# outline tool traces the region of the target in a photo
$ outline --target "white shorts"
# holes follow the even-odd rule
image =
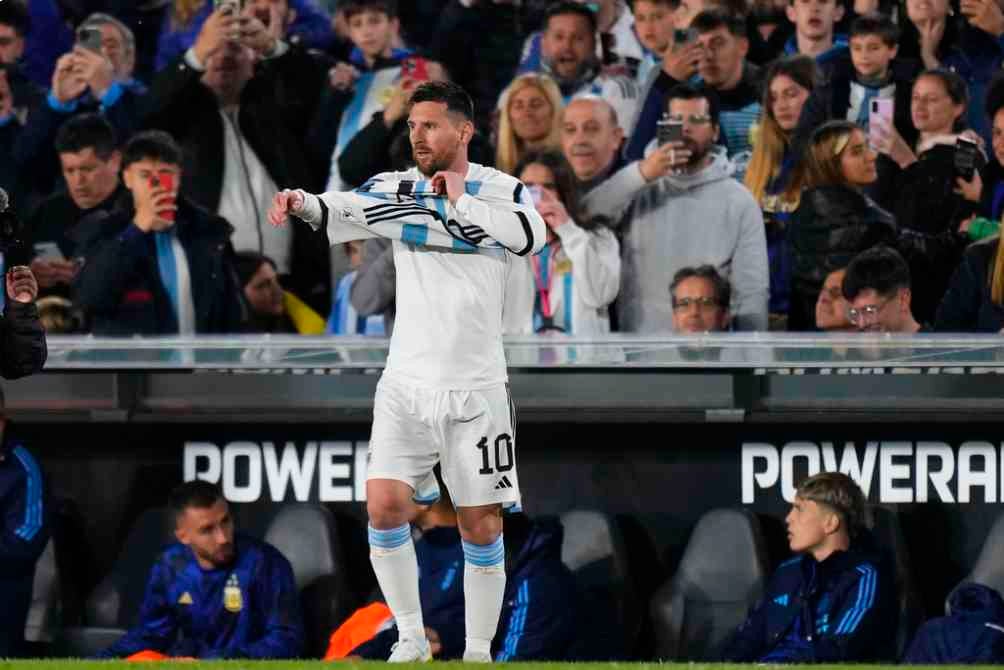
[[[499,503],[505,507],[520,506],[520,495],[516,467],[515,442],[515,411],[507,383],[477,391],[433,391],[383,376],[378,383],[374,403],[374,418],[369,445],[367,479],[389,479],[403,481],[415,491],[439,461],[444,482],[456,507],[472,507]]]

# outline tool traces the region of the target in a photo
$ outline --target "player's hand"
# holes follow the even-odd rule
[[[6,288],[8,298],[24,304],[30,303],[34,301],[38,292],[38,284],[30,268],[26,266],[13,266],[6,274]]]
[[[438,195],[445,195],[454,206],[458,200],[465,192],[465,181],[463,176],[456,172],[446,171],[439,171],[433,175],[431,182],[433,188]]]
[[[289,216],[294,216],[302,212],[305,202],[303,195],[297,190],[285,189],[277,193],[274,197],[268,213],[268,219],[270,224],[276,227],[284,225],[288,220]]]
[[[537,211],[541,216],[549,229],[555,230],[569,221],[570,217],[565,207],[562,202],[547,190],[541,189],[541,200],[536,206]]]

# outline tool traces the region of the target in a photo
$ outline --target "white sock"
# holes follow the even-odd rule
[[[479,545],[463,541],[465,560],[464,585],[466,637],[466,652],[491,655],[491,644],[497,630],[504,596],[506,582],[503,538],[501,534],[496,541],[488,545]]]
[[[378,582],[388,606],[394,616],[401,640],[406,638],[418,641],[425,641],[425,635],[418,584],[419,577],[417,560],[409,523],[399,527],[387,530],[378,530],[369,525],[370,558]]]

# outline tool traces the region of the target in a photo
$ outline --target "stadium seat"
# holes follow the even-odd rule
[[[960,583],[974,582],[985,585],[998,591],[998,593],[1004,594],[1004,512],[997,519],[988,534],[985,540],[972,570]],[[945,609],[946,615],[950,613],[948,604],[958,584],[945,599]]]
[[[33,582],[32,599],[25,627],[24,637],[26,642],[35,644],[53,643],[57,627],[61,619],[60,581],[56,559],[55,542],[50,539],[37,563]]]
[[[306,654],[310,657],[321,657],[325,651],[329,635],[351,614],[357,604],[347,585],[342,548],[338,540],[335,520],[330,511],[320,505],[304,503],[281,505],[264,529],[263,539],[278,549],[291,563],[301,599],[306,637]]]
[[[628,564],[625,548],[616,526],[609,516],[600,512],[587,510],[571,510],[560,517],[564,532],[561,553],[562,562],[573,572],[588,603],[586,609],[589,614],[600,616],[614,612],[614,621],[595,621],[590,630],[607,632],[612,624],[621,630],[608,631],[614,633],[609,640],[595,641],[597,648],[609,651],[618,657],[631,649],[640,629],[642,613],[628,575]]]
[[[886,551],[895,571],[895,577],[899,610],[899,618],[897,628],[896,650],[897,658],[901,657],[923,619],[923,609],[914,579],[908,551],[898,512],[894,508],[878,505],[869,505],[869,513],[871,517],[871,529],[880,548]]]
[[[717,658],[722,644],[744,619],[749,608],[761,594],[767,573],[766,553],[758,521],[752,514],[743,510],[719,509],[704,514],[694,528],[676,573],[653,596],[651,606],[655,629],[657,658],[668,660],[701,660]]]
[[[89,656],[110,645],[136,622],[152,564],[163,547],[173,539],[173,518],[166,507],[146,510],[135,522],[109,574],[100,582],[86,601],[84,627],[65,629],[60,645],[64,652],[73,656]]]

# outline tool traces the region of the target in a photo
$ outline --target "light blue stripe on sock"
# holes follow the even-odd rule
[[[394,549],[402,546],[408,543],[411,539],[410,524],[405,524],[389,530],[378,530],[369,525],[368,532],[370,546],[382,549]]]
[[[491,567],[498,566],[504,563],[504,542],[501,533],[496,541],[488,545],[478,545],[464,541],[462,542],[465,559],[466,562],[477,567]]]

